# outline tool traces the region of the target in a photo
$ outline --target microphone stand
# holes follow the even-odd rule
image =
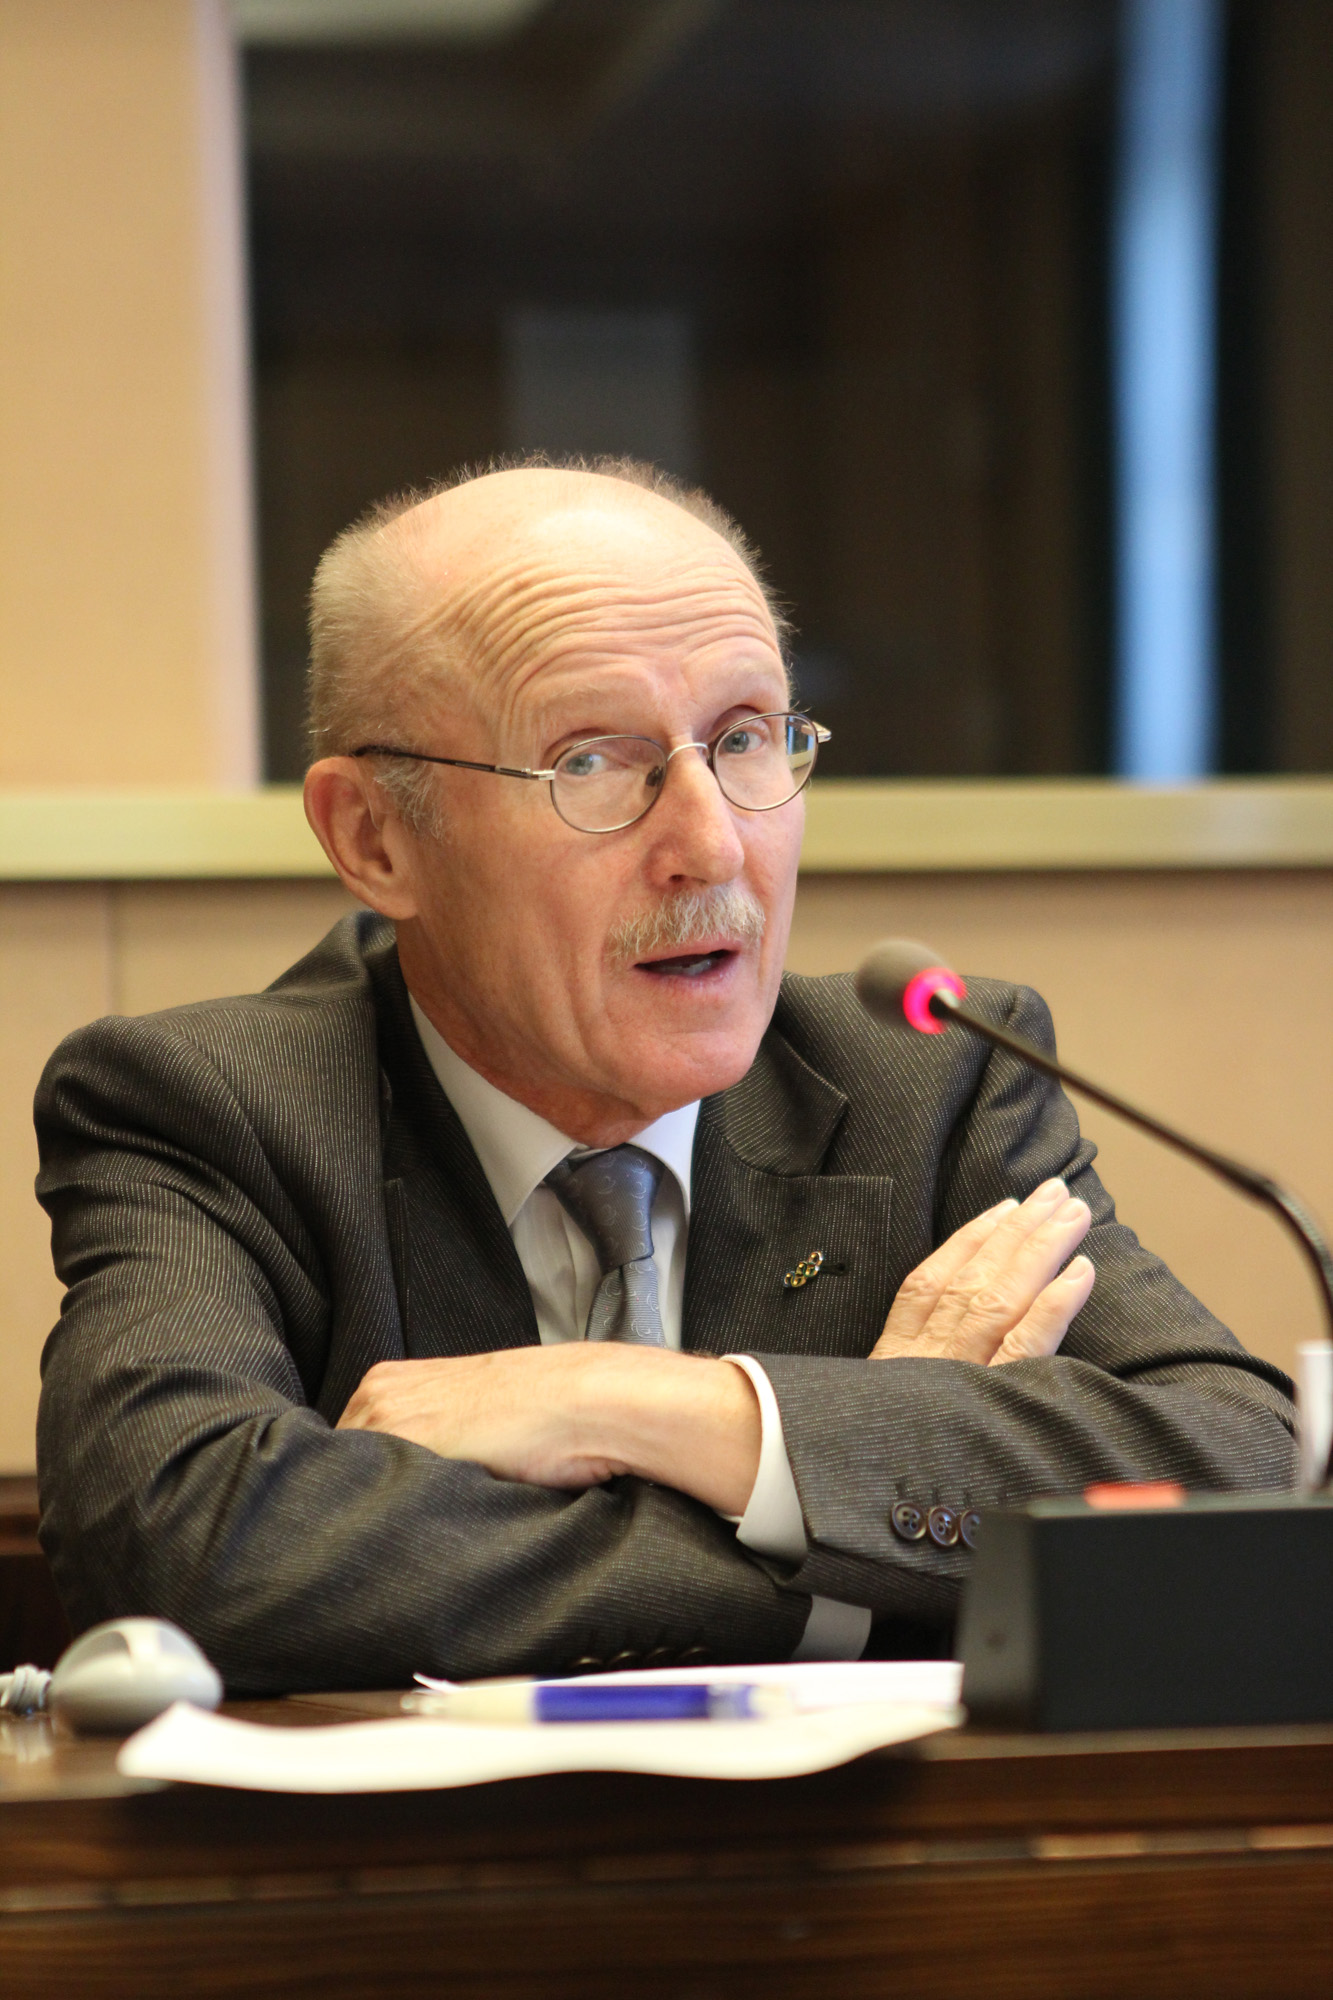
[[[1318,1223],[1299,1198],[1268,1176],[1191,1139],[1081,1074],[1053,1059],[1020,1036],[994,1026],[970,1011],[952,991],[942,986],[933,991],[926,1003],[929,1012],[942,1023],[956,1022],[977,1037],[1016,1056],[1020,1061],[1087,1097],[1215,1174],[1218,1178],[1276,1214],[1306,1257],[1320,1294],[1331,1340],[1333,1336],[1333,1256]],[[1324,1485],[1333,1487],[1333,1443],[1324,1471]]]
[[[961,1603],[956,1649],[964,1667],[963,1700],[976,1720],[1042,1731],[1333,1723],[1333,1454],[1323,1485],[1315,1492],[1189,1492],[1172,1483],[1089,1487],[1081,1498],[1065,1495],[985,1508]],[[954,1024],[1118,1115],[1272,1211],[1298,1242],[1314,1273],[1333,1332],[1333,1257],[1318,1225],[1299,1200],[1271,1178],[1189,1138],[965,1006],[962,984],[921,945],[896,940],[879,948],[862,966],[856,989],[870,1013],[931,1033]]]

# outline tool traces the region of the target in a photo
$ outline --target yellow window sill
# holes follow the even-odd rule
[[[808,873],[1042,870],[1318,868],[1333,866],[1333,779],[1232,779],[1179,789],[1141,788],[1104,780],[818,780],[810,789],[803,869]],[[0,881],[297,878],[327,876],[329,868],[305,821],[297,786],[270,786],[253,792],[0,790]]]

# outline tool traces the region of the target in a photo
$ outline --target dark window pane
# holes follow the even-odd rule
[[[248,61],[266,694],[270,775],[299,772],[305,593],[320,548],[374,497],[506,450],[632,451],[704,483],[742,521],[794,613],[801,698],[836,732],[821,768],[840,774],[1072,772],[1102,768],[1106,746],[1108,555],[1105,233],[1115,14],[1103,0],[581,0],[550,0],[492,41],[252,49]]]

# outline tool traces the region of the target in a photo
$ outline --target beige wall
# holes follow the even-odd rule
[[[874,938],[892,934],[924,937],[965,971],[984,972],[1034,985],[1052,1005],[1063,1058],[1198,1137],[1289,1180],[1330,1225],[1333,1215],[1333,873],[1294,873],[860,877],[812,878],[805,883],[790,960],[793,970],[820,971],[851,967]],[[1093,1106],[1079,1107],[1083,1126],[1101,1148],[1100,1167],[1124,1218],[1251,1347],[1290,1369],[1298,1340],[1322,1337],[1316,1294],[1279,1224],[1238,1195]]]
[[[0,674],[5,689],[0,784],[252,783],[258,771],[240,206],[234,59],[221,0],[0,0]]]
[[[31,1125],[31,1097],[46,1058],[63,1033],[108,1011],[136,1012],[263,986],[317,940],[348,904],[337,882],[185,885],[0,885],[0,1472],[31,1469],[40,1346],[58,1310],[60,1290],[50,1269],[46,1220],[31,1194],[36,1158]]]
[[[926,937],[962,967],[1034,983],[1053,1003],[1064,1055],[1195,1132],[1289,1178],[1326,1218],[1333,1213],[1333,870],[1296,873],[805,877],[789,962],[806,973],[850,968],[874,939],[893,932]],[[315,941],[348,904],[334,882],[9,886],[0,889],[0,1471],[30,1468],[39,1348],[59,1302],[47,1257],[45,1220],[32,1199],[31,1093],[44,1059],[64,1031],[107,1010],[138,1011],[262,986]],[[1125,1217],[1256,1350],[1289,1365],[1295,1341],[1320,1332],[1312,1289],[1277,1226],[1226,1190],[1097,1113],[1085,1118]]]

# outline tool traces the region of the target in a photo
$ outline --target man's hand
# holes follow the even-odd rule
[[[870,1358],[948,1358],[995,1365],[1054,1353],[1092,1290],[1095,1274],[1091,1260],[1082,1255],[1060,1269],[1087,1232],[1092,1218],[1085,1202],[1070,1198],[1062,1180],[1049,1180],[1020,1205],[1011,1199],[980,1215],[949,1238],[905,1279]]]
[[[729,1515],[744,1512],[757,1474],[762,1429],[757,1398],[743,1370],[712,1358],[619,1344],[573,1344],[505,1349],[469,1357],[380,1363],[364,1376],[337,1426],[392,1434],[427,1447],[443,1457],[477,1462],[499,1478],[555,1488],[581,1489],[627,1473],[673,1487]],[[956,1233],[905,1280],[871,1358],[944,1357],[994,1364],[1054,1352],[1093,1286],[1092,1263],[1081,1257],[1056,1276],[1089,1227],[1090,1211],[1057,1181],[1048,1183],[1022,1204],[1003,1202]]]
[[[708,1357],[609,1343],[581,1344],[505,1349],[469,1357],[380,1363],[366,1374],[346,1407],[337,1428],[383,1431],[425,1446],[443,1457],[477,1462],[500,1478],[550,1487],[582,1489],[627,1472],[673,1487],[731,1515],[744,1512],[758,1468],[761,1426],[757,1397],[743,1370]]]

